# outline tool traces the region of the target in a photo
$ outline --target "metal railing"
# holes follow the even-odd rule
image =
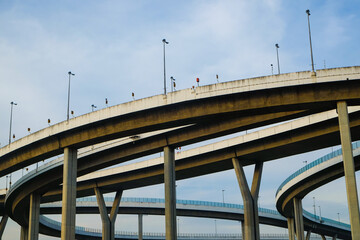
[[[342,149],[338,149],[338,150],[332,152],[312,162],[301,168],[289,176],[279,187],[276,193],[276,196],[280,190],[281,191],[284,186],[293,179],[308,170],[322,163],[332,159],[336,157],[338,157],[342,155]],[[353,151],[358,150],[360,147],[360,141],[358,141],[353,143],[352,142],[352,147]]]

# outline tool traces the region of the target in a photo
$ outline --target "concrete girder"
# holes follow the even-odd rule
[[[204,119],[218,120],[227,115],[237,114],[242,115],[256,115],[271,112],[311,109],[330,109],[338,100],[345,100],[350,104],[358,105],[360,101],[358,93],[360,90],[360,83],[357,81],[337,81],[335,82],[330,82],[284,87],[229,94],[226,95],[186,101],[186,105],[181,102],[176,104],[166,105],[152,109],[148,109],[105,119],[92,123],[86,122],[87,127],[78,127],[68,131],[64,131],[36,141],[27,142],[32,136],[20,142],[16,141],[6,150],[0,151],[2,154],[0,158],[0,176],[3,176],[10,172],[15,171],[25,166],[36,162],[62,153],[62,148],[79,148],[101,142],[127,136],[136,135],[147,132],[195,123],[204,122]],[[69,124],[77,119],[71,119]],[[28,144],[23,145],[24,142]]]

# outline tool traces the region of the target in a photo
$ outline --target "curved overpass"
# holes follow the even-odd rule
[[[360,81],[346,81],[360,79],[360,67],[352,67],[348,68],[319,70],[315,77],[309,72],[302,72],[228,82],[174,92],[166,96],[160,95],[107,108],[65,121],[29,135],[0,149],[0,177],[28,165],[63,153],[63,148],[71,148],[75,149],[126,136],[138,135],[142,133],[191,124],[209,123],[235,117],[259,115],[278,112],[304,110],[310,110],[317,112],[335,108],[337,101],[346,101],[348,105],[358,105],[360,101],[358,93],[360,89]],[[104,162],[87,168],[94,170],[114,164],[110,162]],[[164,144],[175,146],[182,146],[175,143],[165,142]]]
[[[334,180],[344,176],[344,171],[342,157],[342,150],[341,149],[328,154],[308,164],[291,175],[283,182],[277,191],[276,196],[276,206],[279,212],[284,216],[289,218],[294,216],[294,210],[293,199],[295,198],[302,199],[310,192]],[[360,142],[356,142],[352,144],[354,160],[356,169],[360,169]],[[321,219],[317,218],[317,222],[321,223]],[[309,214],[303,216],[306,218]]]
[[[307,117],[267,129],[262,130],[232,139],[213,144],[196,149],[185,151],[177,155],[177,178],[183,178],[213,172],[224,170],[224,163],[215,167],[210,167],[215,159],[215,163],[218,161],[231,160],[235,153],[234,149],[238,149],[238,158],[243,150],[242,155],[255,157],[264,160],[270,156],[274,157],[275,152],[287,155],[292,151],[291,145],[295,143],[302,144],[301,151],[307,151],[310,146],[314,148],[314,144],[304,144],[304,141],[313,142],[313,138],[321,137],[319,142],[328,144],[328,141],[321,141],[322,138],[328,138],[332,131],[337,132],[336,127],[336,115],[334,111],[329,112]],[[159,183],[163,182],[163,159],[155,159],[138,163],[123,166],[116,168],[93,173],[83,177],[78,178],[78,196],[88,196],[94,194],[94,187],[99,186],[110,192],[116,189],[125,189]],[[47,178],[60,169],[62,165],[62,158],[50,164],[40,167],[37,172],[27,175],[13,186],[10,190],[6,202],[12,218],[22,224],[27,224],[27,216],[23,214],[26,210],[29,204],[27,196],[24,192],[37,191],[42,182],[47,182]],[[61,187],[57,188],[45,193],[42,199],[43,202],[53,201],[61,199]],[[349,115],[355,117],[358,113],[357,108]],[[84,153],[84,157],[94,154],[93,152]],[[231,164],[225,165],[226,169],[232,168]],[[314,130],[321,126],[318,133]],[[331,130],[323,132],[327,128]],[[314,135],[308,135],[311,131]],[[95,148],[95,154],[99,153]],[[103,152],[103,147],[99,149]],[[131,145],[137,145],[132,142]],[[258,142],[258,146],[254,143]],[[265,143],[269,143],[268,147]],[[274,154],[267,154],[270,152]]]
[[[167,146],[177,147],[254,127],[263,126],[335,108],[338,101],[346,101],[348,105],[358,105],[360,101],[360,82],[351,80],[360,79],[360,67],[349,68],[333,69],[319,71],[315,77],[309,72],[287,74],[229,82],[180,91],[164,96],[157,96],[111,107],[60,123],[30,135],[0,149],[0,172],[1,176],[30,164],[62,153],[64,148],[77,149],[121,137],[137,136],[148,132],[176,127],[182,128],[135,141],[132,148],[125,144],[105,151],[107,155],[93,154],[78,160],[78,176],[125,161],[160,151]],[[205,153],[182,162],[177,170],[179,179],[232,168],[231,157],[240,158],[245,165],[272,160],[280,157],[317,149],[339,143],[337,119],[325,121],[325,125],[314,125],[308,128],[294,130],[256,139],[249,139],[245,146],[232,146],[226,150],[213,151],[209,156]],[[27,181],[29,187],[19,194],[19,188],[13,188],[6,201],[7,212],[23,225],[27,223],[21,216],[28,205],[27,196],[36,191],[41,195],[62,183],[62,174],[54,170],[46,172],[50,185],[45,181]],[[353,113],[351,122],[354,138],[359,139],[359,114]],[[146,177],[154,182],[162,181],[161,177],[153,175]],[[141,181],[132,181],[132,188],[141,185]],[[325,138],[330,141],[320,141]]]
[[[222,219],[240,221],[244,219],[243,206],[238,204],[188,200],[177,200],[177,215],[181,216],[200,217]],[[165,199],[143,198],[122,198],[118,214],[137,214],[160,215],[164,215]],[[260,223],[280,227],[287,228],[287,220],[276,211],[271,209],[259,208],[259,215]],[[96,198],[90,197],[85,198],[79,198],[77,201],[77,214],[90,214],[99,213],[99,211]],[[49,235],[56,237],[60,237],[60,232],[58,227],[61,223],[45,218],[41,218],[40,232]],[[101,231],[86,231],[86,229],[82,227],[77,227],[77,239],[101,239]],[[61,202],[41,204],[41,214],[60,214],[62,205]],[[350,236],[350,225],[342,224],[333,224],[334,221],[324,218],[323,220],[323,224],[334,231],[342,231],[347,232]],[[107,206],[109,212],[114,198],[105,198]],[[315,222],[316,218],[308,218]]]

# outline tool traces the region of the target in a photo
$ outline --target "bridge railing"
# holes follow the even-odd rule
[[[342,149],[338,149],[338,150],[332,152],[312,162],[301,168],[292,174],[287,178],[285,180],[279,187],[276,193],[276,196],[280,190],[289,182],[296,177],[308,170],[322,163],[334,158],[342,155]],[[360,147],[360,141],[358,141],[353,143],[352,144],[352,148],[354,151],[359,149]]]
[[[350,224],[348,224],[338,221],[323,217],[321,217],[317,215],[315,215],[303,209],[303,215],[307,217],[308,218],[330,225],[334,225],[338,227],[340,226],[348,230],[352,229],[351,228]]]
[[[176,200],[176,204],[189,205],[207,206],[214,207],[219,207],[235,209],[239,209],[243,210],[245,206],[238,204],[227,203],[217,202],[204,201],[194,200],[181,200],[180,199]],[[123,198],[122,197],[121,202],[145,203],[157,203],[164,204],[165,200],[164,199],[156,198],[142,198],[126,197],[128,198]],[[259,212],[277,215],[280,215],[277,210],[268,209],[264,208],[259,208]],[[78,198],[77,201],[92,202],[96,202],[96,198],[94,197],[85,197],[83,198]],[[105,202],[113,202],[115,198],[111,197],[104,197]]]

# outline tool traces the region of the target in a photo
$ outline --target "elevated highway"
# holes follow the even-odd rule
[[[56,168],[43,173],[47,181],[36,181],[36,176],[27,182],[27,188],[20,189],[14,186],[7,197],[5,207],[7,214],[24,227],[28,225],[27,209],[30,201],[30,210],[40,202],[40,197],[56,200],[59,195],[57,188],[62,182],[63,216],[63,239],[73,239],[76,190],[76,177],[113,165],[158,152],[163,151],[165,156],[162,170],[156,175],[142,176],[151,184],[164,181],[166,197],[169,201],[167,222],[172,223],[171,234],[175,234],[174,227],[176,220],[173,202],[175,198],[175,180],[174,148],[244,130],[290,120],[336,108],[342,111],[340,115],[347,117],[347,106],[360,105],[360,81],[360,67],[344,68],[321,70],[316,73],[304,72],[235,81],[179,91],[165,96],[156,96],[119,105],[91,113],[57,124],[28,136],[0,149],[0,177],[33,163],[64,153],[63,172]],[[248,139],[242,144],[191,157],[177,164],[176,178],[181,179],[237,167],[237,174],[243,165],[255,164],[262,169],[262,163],[269,160],[339,144],[339,127],[337,119],[333,118],[311,126],[278,133],[274,132],[263,138]],[[77,151],[81,148],[123,137],[138,139],[138,140],[77,159]],[[348,132],[351,127],[351,133],[354,140],[359,139],[359,113],[350,114],[350,124],[344,124]],[[128,188],[141,186],[142,180],[131,179],[142,174],[138,172],[134,175],[123,174],[130,184]],[[178,128],[144,138],[140,135],[170,128]],[[126,189],[125,184],[116,183],[117,189]],[[111,191],[105,188],[101,191]]]
[[[344,176],[344,170],[342,158],[342,149],[328,154],[308,164],[291,175],[283,182],[277,191],[276,196],[276,205],[279,212],[284,216],[288,218],[294,218],[295,216],[296,205],[294,203],[294,199],[302,199],[310,192],[334,180]],[[360,142],[356,142],[352,144],[355,165],[357,170],[360,169]],[[318,216],[316,221],[321,223],[322,219]]]

